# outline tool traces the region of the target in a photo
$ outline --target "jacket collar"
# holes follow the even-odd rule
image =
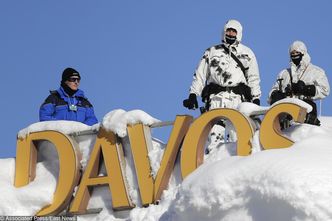
[[[60,87],[57,91],[59,94],[61,98],[68,98],[69,96],[64,90],[61,86]],[[85,97],[84,94],[84,92],[82,90],[78,89],[72,97]]]

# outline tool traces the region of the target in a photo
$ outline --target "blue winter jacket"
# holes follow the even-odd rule
[[[57,91],[51,91],[51,94],[49,95],[41,106],[39,111],[39,115],[40,121],[63,120],[76,121],[81,122],[90,126],[98,122],[97,118],[95,116],[93,107],[89,101],[85,98],[83,90],[78,89],[76,93],[70,98],[61,86]]]

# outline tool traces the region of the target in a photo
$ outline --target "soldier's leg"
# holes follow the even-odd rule
[[[312,125],[316,125],[320,126],[320,122],[318,118],[317,117],[317,106],[315,102],[311,100],[307,99],[302,100],[304,101],[312,106],[312,111],[307,114],[306,116],[305,123],[312,124]]]

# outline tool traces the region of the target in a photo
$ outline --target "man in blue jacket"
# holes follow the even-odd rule
[[[67,68],[63,71],[61,85],[59,89],[54,91],[50,91],[51,94],[49,95],[41,106],[39,111],[39,115],[40,121],[63,120],[76,121],[81,122],[90,126],[97,123],[98,121],[94,114],[94,110],[92,105],[84,95],[84,92],[78,88],[80,83],[81,77],[78,71],[72,68]]]

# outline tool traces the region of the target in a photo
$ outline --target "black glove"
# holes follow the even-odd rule
[[[272,92],[271,95],[270,99],[271,101],[270,103],[271,105],[276,102],[280,100],[285,98],[286,96],[286,95],[278,90],[276,90]]]
[[[190,94],[188,99],[183,100],[183,106],[191,110],[191,109],[195,109],[198,108],[198,104],[196,96],[196,94],[192,93]]]
[[[316,92],[316,89],[314,85],[307,85],[302,81],[300,80],[296,83],[292,84],[292,86],[294,94],[308,96],[313,97],[311,96],[315,96]]]
[[[296,83],[292,83],[292,87],[293,93],[297,95],[302,94],[305,87],[306,86],[304,82],[300,80]]]
[[[303,94],[304,95],[310,97],[312,97],[316,95],[316,87],[313,85],[307,85],[304,87]]]
[[[256,104],[256,105],[260,106],[260,99],[257,98],[253,100],[252,103]]]

